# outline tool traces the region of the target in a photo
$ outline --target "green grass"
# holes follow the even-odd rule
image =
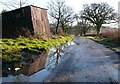
[[[92,40],[101,44],[105,45],[113,50],[115,50],[120,49],[120,45],[119,42],[117,42],[108,38],[102,38],[95,36],[88,36],[86,37]]]
[[[16,62],[20,61],[21,57],[21,56],[20,54],[23,49],[27,49],[31,52],[37,52],[39,48],[40,49],[43,48],[47,51],[51,48],[49,47],[56,46],[60,46],[61,43],[66,43],[66,41],[70,41],[75,37],[73,36],[56,36],[52,38],[50,39],[51,38],[47,38],[49,39],[45,38],[41,40],[40,40],[36,38],[26,38],[22,37],[14,39],[0,39],[0,44],[3,44],[1,45],[0,45],[0,49],[2,49],[2,58],[3,62],[11,62],[15,61]]]

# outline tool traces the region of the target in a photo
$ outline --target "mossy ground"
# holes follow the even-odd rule
[[[35,38],[26,38],[22,37],[14,39],[9,39],[3,38],[5,39],[0,39],[0,44],[3,44],[1,45],[0,45],[0,49],[2,49],[1,54],[2,52],[2,58],[3,62],[11,62],[16,61],[16,62],[20,61],[21,57],[19,53],[21,53],[22,50],[25,49],[29,50],[31,52],[38,52],[39,49],[44,48],[47,52],[50,48],[50,47],[54,46],[58,46],[62,43],[67,43],[65,42],[70,41],[75,37],[73,36],[55,36],[52,38],[43,38],[42,40]]]

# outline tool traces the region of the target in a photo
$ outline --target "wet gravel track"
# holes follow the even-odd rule
[[[119,78],[118,75],[119,75],[118,72],[119,72],[118,67],[119,61],[118,57],[119,55],[113,51],[109,49],[104,47],[104,46],[93,41],[87,38],[81,38],[77,37],[72,41],[77,44],[76,45],[69,47],[66,51],[62,59],[63,59],[61,63],[56,66],[51,72],[49,76],[43,81],[46,82],[82,82],[87,83],[92,82],[97,83],[110,82],[108,83],[113,84],[119,81],[118,78]]]

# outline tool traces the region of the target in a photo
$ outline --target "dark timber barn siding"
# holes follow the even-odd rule
[[[46,36],[50,36],[50,30],[48,18],[47,13],[47,9],[45,9],[38,7],[34,6],[30,5],[32,6],[28,6],[21,8],[11,11],[7,12],[2,14],[2,37],[5,38],[16,38],[20,36],[28,37],[32,35],[39,35]]]

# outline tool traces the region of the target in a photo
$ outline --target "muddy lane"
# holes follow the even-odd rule
[[[104,47],[104,46],[92,41],[92,40],[85,38],[81,38],[77,37],[72,41],[76,43],[76,45],[69,48],[67,50],[64,54],[62,62],[54,68],[54,69],[46,79],[44,79],[44,82],[98,82],[96,83],[103,82],[110,82],[112,84],[116,82],[118,82],[118,63],[115,63],[114,60],[118,60],[118,54]]]

